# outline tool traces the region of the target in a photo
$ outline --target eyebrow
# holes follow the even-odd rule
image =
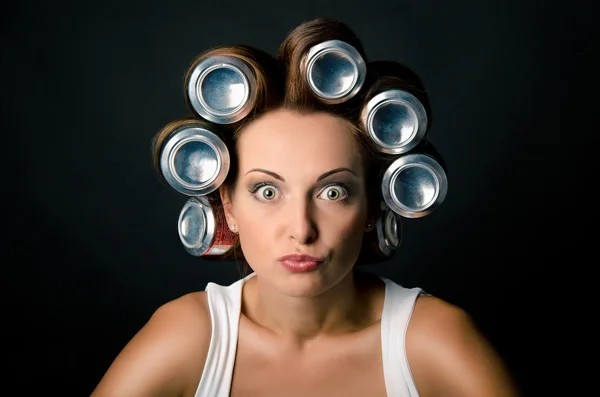
[[[334,174],[345,171],[357,176],[355,172],[350,169],[346,167],[341,167],[326,172],[321,175],[317,178],[317,182],[322,180]],[[259,168],[255,168],[248,171],[245,175],[246,175],[252,172],[260,172],[269,175],[274,178],[285,182],[284,178],[274,172]]]

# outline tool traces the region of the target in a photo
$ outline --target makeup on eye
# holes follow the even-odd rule
[[[350,197],[352,193],[350,189],[347,184],[340,182],[332,182],[326,184],[320,191],[318,197],[325,193],[327,198],[333,201],[345,201]],[[336,197],[331,197],[330,193],[338,192]]]
[[[271,182],[264,181],[252,184],[248,190],[254,198],[260,201],[272,201],[275,197],[278,192],[278,188],[275,184]],[[274,191],[269,195],[272,197],[265,197],[265,193],[269,191]],[[262,196],[262,198],[258,198],[258,196]]]
[[[346,201],[352,194],[352,189],[348,186],[352,184],[339,181],[325,183],[323,186],[317,187],[313,190],[318,190],[317,197],[325,200],[334,201]],[[250,183],[248,189],[249,193],[255,198],[260,201],[272,201],[276,199],[278,194],[280,194],[280,190],[276,183],[272,181],[258,181],[260,182]],[[325,192],[326,196],[321,197]]]

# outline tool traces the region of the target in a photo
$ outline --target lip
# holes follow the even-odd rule
[[[325,260],[322,258],[301,254],[288,254],[277,259],[280,261],[290,260],[293,261],[310,261],[321,262]]]
[[[324,259],[307,255],[291,254],[293,255],[288,255],[278,258],[282,265],[292,272],[307,272],[316,268],[322,263],[324,262]]]

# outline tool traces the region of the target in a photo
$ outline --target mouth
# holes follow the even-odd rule
[[[315,269],[321,265],[324,261],[324,259],[305,255],[290,255],[279,258],[280,263],[287,269],[292,272],[298,273],[301,272],[307,272]]]

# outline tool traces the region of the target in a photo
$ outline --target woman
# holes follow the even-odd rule
[[[213,259],[237,259],[247,264],[249,272],[230,287],[209,283],[205,291],[190,293],[160,307],[114,361],[93,393],[94,397],[173,396],[514,396],[518,393],[503,362],[463,310],[416,288],[404,288],[390,280],[355,271],[356,264],[388,259],[399,246],[399,216],[417,217],[426,215],[444,200],[445,173],[426,143],[426,130],[431,118],[426,96],[416,77],[395,63],[367,62],[361,44],[347,25],[323,18],[305,22],[289,33],[276,58],[248,46],[219,47],[206,52],[193,62],[186,75],[186,98],[195,115],[171,122],[156,135],[153,146],[157,169],[167,183],[191,198],[180,214],[179,235],[190,253]],[[408,169],[409,185],[425,180],[418,173],[425,169],[436,179],[434,199],[421,206],[412,194],[403,202],[399,172]],[[401,133],[391,131],[390,123],[401,119]],[[400,135],[410,128],[408,140]]]

